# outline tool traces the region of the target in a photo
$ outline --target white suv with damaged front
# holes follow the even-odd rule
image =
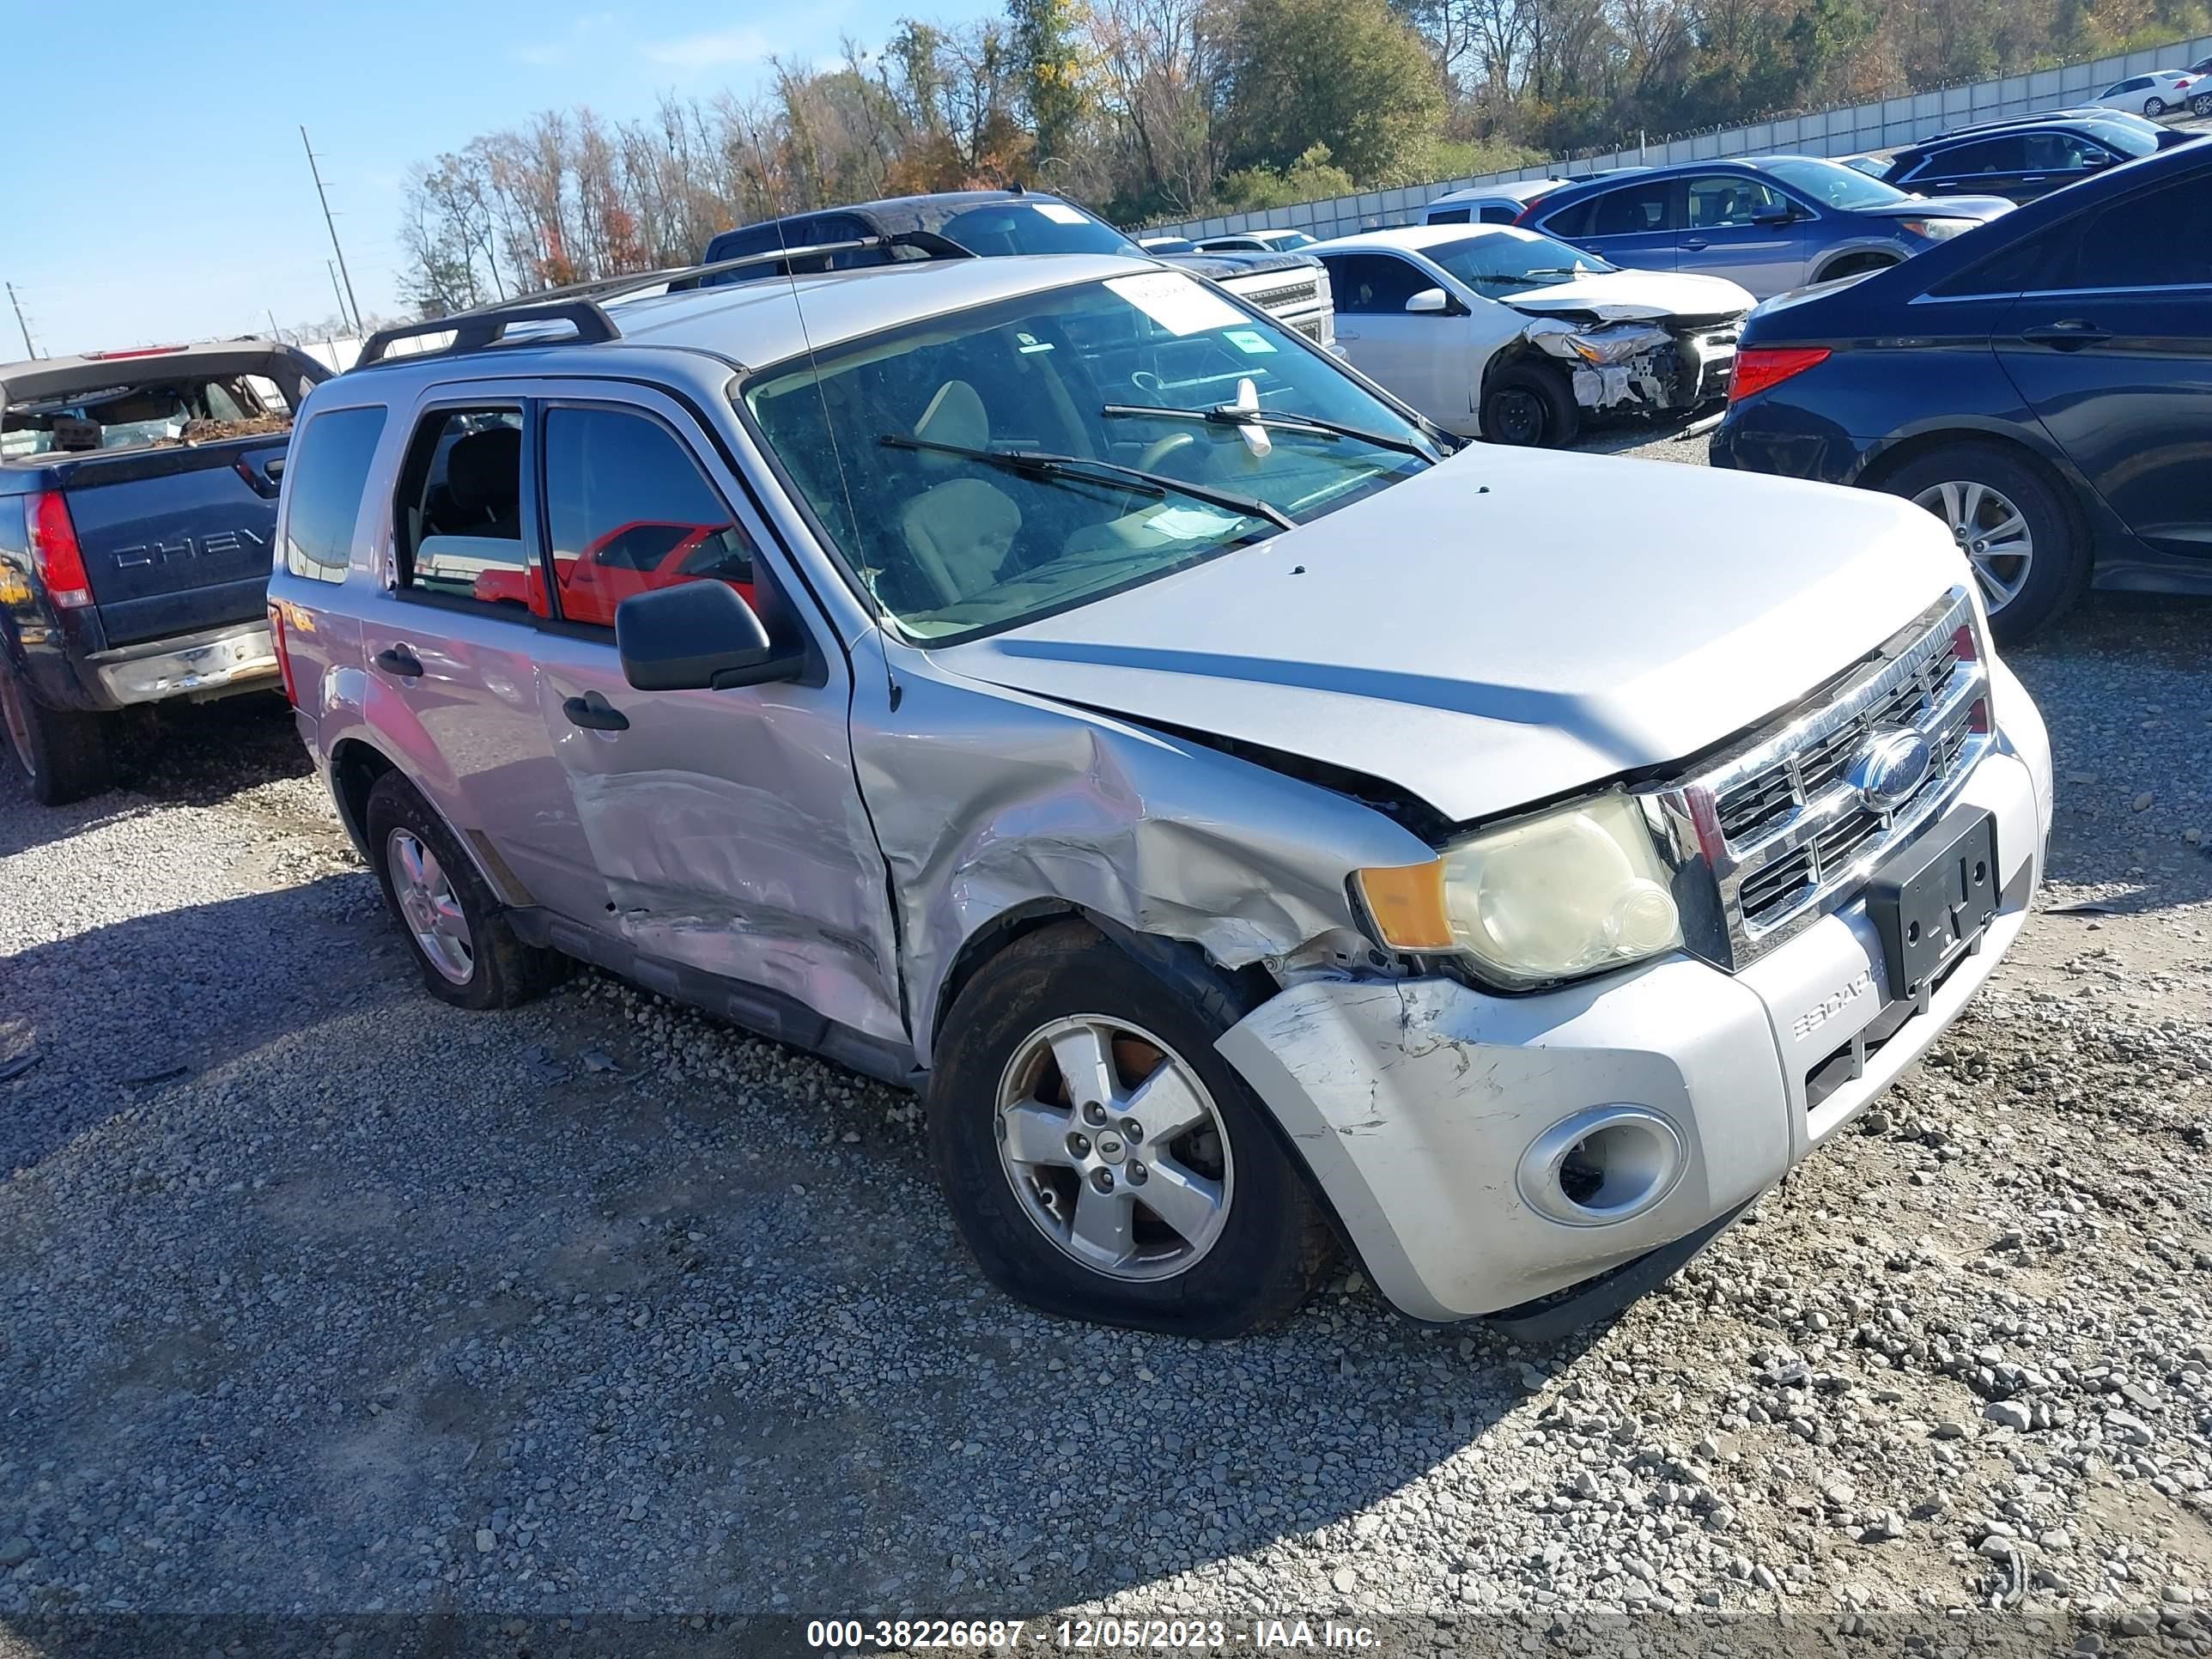
[[[931,1152],[961,1234],[993,1282],[1054,1312],[1194,1335],[1232,1335],[1289,1314],[1346,1249],[1397,1309],[1425,1321],[1496,1316],[1538,1331],[1589,1318],[1656,1282],[1863,1109],[1954,1020],[2019,933],[2040,872],[2051,804],[2047,741],[2029,697],[1995,656],[1965,560],[1924,512],[1866,491],[1456,442],[1299,335],[1188,274],[1133,258],[933,256],[689,292],[601,289],[407,329],[311,398],[286,471],[271,608],[299,726],[433,994],[479,1009],[541,993],[578,959],[927,1096]]]

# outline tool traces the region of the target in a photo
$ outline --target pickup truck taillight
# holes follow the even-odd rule
[[[280,604],[271,601],[267,607],[273,649],[279,666],[283,687],[289,703],[295,708],[299,706],[292,665],[289,656],[283,609]]]
[[[1731,404],[1767,389],[1826,360],[1832,354],[1827,348],[1738,348],[1728,398]]]
[[[26,496],[24,507],[27,536],[33,565],[52,605],[58,609],[81,609],[93,605],[93,595],[74,524],[64,496],[58,491],[39,491]]]

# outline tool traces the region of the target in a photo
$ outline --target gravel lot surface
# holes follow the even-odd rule
[[[58,1611],[935,1613],[1004,1618],[1083,1607],[1161,1614],[1514,1613],[1617,1632],[1614,1614],[1749,1615],[1736,1637],[1940,1629],[1970,1609],[2050,1619],[2064,1641],[2212,1649],[2212,605],[2100,598],[2016,661],[2051,720],[2062,782],[2052,885],[2014,957],[1923,1066],[1685,1272],[1603,1331],[1544,1352],[1401,1321],[1350,1276],[1277,1334],[1212,1346],[1052,1323],[991,1293],[961,1251],[930,1182],[908,1098],[592,975],[528,1010],[471,1017],[425,997],[277,707],[235,703],[167,715],[142,738],[118,793],[55,812],[0,790],[0,1647]]]

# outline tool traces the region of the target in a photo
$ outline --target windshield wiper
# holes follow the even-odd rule
[[[1089,458],[1033,450],[994,450],[951,444],[898,434],[880,434],[877,442],[884,447],[951,455],[1033,476],[1081,478],[1088,475],[1092,482],[1119,481],[1159,499],[1175,493],[1247,516],[1265,520],[1285,530],[1297,528],[1297,522],[1276,507],[1255,498],[1179,480],[1165,475]]]
[[[1107,404],[1101,412],[1104,416],[1189,420],[1231,427],[1248,426],[1365,442],[1375,447],[1406,453],[1434,464],[1438,457],[1415,439],[1398,437],[1320,416],[1272,414],[1229,404],[1203,407]]]

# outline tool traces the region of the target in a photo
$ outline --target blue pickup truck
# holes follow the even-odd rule
[[[178,697],[198,700],[280,687],[282,672],[264,606],[279,487],[292,413],[330,370],[306,352],[261,339],[0,364],[0,718],[9,750],[40,803],[57,805],[100,792],[110,783],[110,725],[121,709]]]

